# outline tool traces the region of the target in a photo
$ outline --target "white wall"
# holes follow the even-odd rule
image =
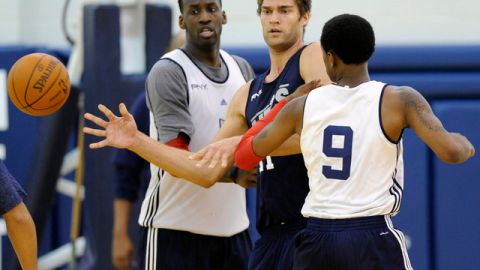
[[[369,20],[375,28],[378,44],[480,44],[480,1],[476,0],[361,0],[325,1],[313,0],[313,16],[306,33],[306,40],[311,41],[319,38],[323,24],[326,20],[340,13],[353,13],[363,16]],[[61,29],[61,12],[65,0],[0,0],[0,45],[18,43],[56,47],[64,47],[68,46]],[[223,33],[223,45],[232,46],[258,46],[263,44],[259,22],[256,12],[256,0],[222,0],[229,19]],[[70,10],[68,20],[70,29],[74,32],[76,18],[81,0],[71,0],[74,10]],[[177,0],[148,0],[152,2],[171,4],[174,10],[174,25],[177,25],[178,10],[177,5]],[[126,2],[133,2],[141,0],[120,0]]]

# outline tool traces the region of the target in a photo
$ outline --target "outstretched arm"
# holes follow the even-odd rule
[[[449,163],[460,163],[465,161],[474,155],[475,149],[468,139],[459,133],[448,132],[443,126],[440,120],[434,114],[429,104],[422,95],[412,88],[408,87],[397,87],[389,86],[386,90],[386,98],[397,95],[396,99],[401,101],[404,119],[401,120],[404,122],[403,127],[407,127],[412,128],[417,135],[423,140],[442,161]]]
[[[196,162],[188,158],[190,152],[161,144],[148,136],[137,130],[136,124],[134,118],[128,111],[125,105],[121,103],[118,108],[122,116],[117,116],[102,104],[98,106],[99,110],[107,117],[107,121],[88,113],[85,114],[85,118],[91,121],[100,127],[100,129],[85,127],[83,131],[88,134],[105,138],[98,142],[90,144],[90,148],[95,149],[102,148],[108,146],[119,148],[126,148],[136,153],[144,159],[152,163],[174,175],[204,187],[210,187],[219,179],[224,175],[227,169],[220,166],[212,168],[199,168],[195,166]]]
[[[238,167],[245,170],[249,169],[257,165],[264,157],[268,155],[294,134],[300,134],[303,122],[303,112],[306,96],[304,96],[293,100],[287,104],[287,99],[283,100],[278,104],[261,120],[256,123],[243,137],[235,153],[235,161]]]
[[[35,225],[31,216],[23,202],[4,214],[4,218],[6,223],[8,235],[16,253],[23,270],[37,270],[37,242]]]

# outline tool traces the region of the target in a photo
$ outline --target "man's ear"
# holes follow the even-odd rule
[[[337,57],[335,53],[331,50],[326,53],[327,58],[327,62],[331,69],[332,68],[337,64]]]
[[[180,15],[178,19],[178,21],[180,29],[186,30],[185,23],[184,19],[182,15]]]
[[[226,24],[228,20],[227,21],[227,16],[225,12],[226,11],[222,11],[222,15],[223,19],[222,24]]]
[[[301,20],[303,20],[303,27],[305,28],[308,24],[311,17],[311,13],[310,12],[306,12],[301,16]]]

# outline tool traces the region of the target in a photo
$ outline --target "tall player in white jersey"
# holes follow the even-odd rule
[[[85,133],[107,137],[103,141],[89,145],[93,148],[100,148],[108,145],[131,150],[152,163],[151,178],[138,222],[144,229],[144,256],[141,262],[141,269],[151,270],[162,269],[231,269],[246,270],[251,243],[248,231],[249,222],[246,212],[245,189],[233,183],[217,183],[228,170],[220,167],[214,169],[204,168],[200,170],[195,166],[196,162],[188,159],[189,151],[196,151],[210,142],[224,121],[227,108],[235,91],[253,77],[253,71],[244,59],[230,55],[219,48],[222,25],[226,23],[226,16],[220,0],[178,0],[180,11],[179,26],[187,32],[185,46],[164,55],[151,70],[147,79],[147,103],[151,116],[149,137],[137,130],[135,121],[124,105],[120,105],[121,117],[117,117],[103,105],[98,106],[107,117],[108,122],[90,114],[84,116],[106,130],[86,128]]]
[[[443,162],[461,163],[473,156],[475,151],[471,143],[462,135],[446,131],[440,121],[433,113],[427,101],[416,91],[409,87],[400,87],[370,80],[368,69],[368,60],[374,51],[375,39],[372,27],[365,19],[355,15],[344,14],[329,20],[324,26],[321,39],[325,65],[329,76],[334,83],[314,90],[307,95],[290,101],[284,100],[245,134],[237,150],[235,159],[239,167],[245,169],[253,165],[272,151],[293,134],[301,135],[301,148],[308,171],[310,190],[301,213],[308,218],[307,228],[298,234],[294,269],[353,269],[357,270],[382,269],[412,269],[407,255],[403,233],[393,228],[390,217],[399,211],[403,187],[402,133],[405,128],[412,128]]]

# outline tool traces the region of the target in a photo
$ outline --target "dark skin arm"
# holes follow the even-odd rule
[[[273,122],[266,126],[253,140],[253,151],[259,156],[266,156],[268,155],[294,134],[300,135],[303,123],[303,115],[305,100],[307,96],[302,96],[291,101],[278,113]]]
[[[474,155],[475,150],[472,144],[462,134],[449,132],[444,128],[440,120],[434,114],[430,106],[423,96],[414,89],[409,87],[387,86],[385,90],[382,105],[382,123],[387,134],[390,139],[397,141],[401,134],[403,128],[412,128],[419,138],[427,144],[437,156],[441,160],[448,163],[460,163],[465,161]]]

